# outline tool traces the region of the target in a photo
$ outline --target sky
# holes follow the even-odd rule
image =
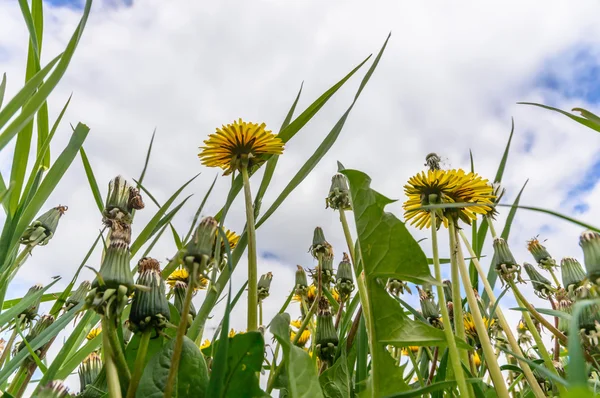
[[[109,180],[119,174],[129,179],[139,177],[152,131],[156,130],[155,145],[144,184],[161,203],[190,178],[201,173],[180,198],[193,194],[174,221],[175,228],[186,232],[195,211],[218,171],[201,166],[197,157],[198,147],[215,128],[239,118],[260,122],[277,132],[302,83],[303,88],[298,107],[300,112],[368,56],[378,51],[390,31],[392,35],[379,65],[348,118],[341,135],[329,153],[258,232],[259,273],[274,272],[273,290],[265,305],[265,319],[275,314],[293,286],[295,265],[316,266],[308,251],[314,228],[321,225],[339,260],[346,247],[337,215],[323,204],[337,161],[371,175],[373,188],[396,201],[387,208],[402,220],[403,185],[410,176],[422,170],[426,153],[438,152],[447,168],[470,168],[469,151],[473,151],[476,172],[493,180],[514,118],[515,131],[503,183],[507,191],[503,201],[510,204],[527,180],[521,203],[555,210],[593,224],[599,217],[600,135],[564,117],[540,108],[516,104],[520,101],[539,102],[567,110],[579,106],[598,113],[600,26],[596,23],[600,5],[592,1],[579,1],[577,7],[558,1],[505,2],[501,5],[469,1],[447,2],[343,1],[262,1],[182,2],[97,0],[68,72],[48,100],[52,121],[72,93],[73,97],[51,148],[55,157],[69,140],[70,124],[81,122],[92,128],[84,146],[104,194]],[[36,249],[9,289],[9,297],[20,297],[32,283],[49,283],[51,276],[63,275],[63,285],[76,270],[96,236],[102,222],[78,158],[48,201],[48,207],[64,203],[70,207],[50,245]],[[287,145],[262,205],[266,210],[347,109],[368,66],[363,67]],[[519,210],[508,240],[518,261],[534,261],[526,251],[526,241],[539,234],[554,257],[582,257],[577,238],[583,229],[547,215]],[[7,99],[23,85],[28,33],[16,1],[0,0],[0,72],[7,73]],[[46,1],[42,62],[47,62],[64,49],[81,15],[81,2],[65,0]],[[219,178],[203,215],[213,215],[220,209],[229,186],[229,178]],[[177,250],[167,234],[150,253],[164,264]],[[230,229],[240,231],[245,221],[241,197],[233,205],[226,223]],[[134,235],[157,211],[147,198],[147,208],[136,215]],[[5,176],[10,175],[11,146],[0,152],[0,169]],[[502,304],[513,325],[517,322],[516,303],[508,296]],[[232,327],[243,330],[245,305],[240,303],[232,318]],[[246,262],[243,258],[234,277],[234,292],[243,282]],[[485,245],[483,267],[490,265],[491,245]],[[496,227],[501,230],[508,210],[502,208]],[[97,251],[86,265],[99,267],[100,255]],[[214,328],[223,313],[218,307],[210,324]],[[545,305],[525,286],[528,297],[537,305]],[[260,181],[261,172],[250,180],[255,193]],[[428,233],[410,228],[416,238],[426,238]],[[442,236],[442,255],[448,256],[447,240]],[[423,249],[430,254],[429,240],[424,240]],[[94,278],[86,269],[81,278]]]

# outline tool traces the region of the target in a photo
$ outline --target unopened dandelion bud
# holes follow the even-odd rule
[[[306,273],[303,268],[299,265],[297,265],[297,269],[295,275],[295,291],[298,296],[306,295],[307,290],[308,286],[308,282],[307,278]]]
[[[190,274],[192,273],[192,265],[197,263],[199,275],[202,275],[206,273],[207,269],[201,269],[200,266],[203,262],[206,263],[213,255],[215,248],[215,238],[218,227],[218,221],[212,217],[205,217],[200,223],[194,232],[191,240],[186,247],[186,252],[184,255],[184,264]]]
[[[183,309],[183,304],[185,300],[187,285],[187,283],[180,281],[175,282],[173,290],[174,294],[174,305],[181,316]],[[192,302],[190,302],[189,311],[187,315],[190,325],[196,315],[196,310]]]
[[[326,206],[336,210],[350,210],[351,208],[350,197],[348,185],[345,176],[341,174],[337,174],[332,177],[332,181],[328,196],[326,199]]]
[[[83,392],[87,386],[93,383],[100,372],[102,368],[103,364],[99,354],[96,352],[91,352],[82,362],[79,367],[78,372],[80,384],[80,391]]]
[[[118,176],[109,182],[109,187],[105,206],[103,213],[104,221],[110,225],[114,222],[118,222],[127,224],[131,224],[131,212],[133,209],[130,205],[137,205],[135,197],[135,192],[131,193],[135,188],[130,185],[128,181],[121,176]]]
[[[309,250],[313,256],[318,259],[319,256],[328,257],[333,257],[333,251],[332,247],[326,240],[323,231],[320,227],[316,227],[314,231],[313,242]]]
[[[452,284],[450,280],[444,280],[443,283],[443,287],[444,297],[447,303],[452,302]]]
[[[319,309],[317,315],[317,321],[315,337],[315,350],[320,360],[328,363],[331,365],[333,362],[339,341],[337,333],[334,324],[333,317],[326,298],[322,297],[319,303]]]
[[[580,287],[586,277],[585,271],[583,269],[581,265],[575,258],[571,258],[567,257],[562,259],[561,263],[561,267],[562,281],[564,286],[566,290],[569,294],[573,295],[576,289]]]
[[[580,237],[580,246],[582,247],[584,255],[584,262],[590,282],[598,284],[600,277],[600,234],[592,231],[585,231]]]
[[[533,285],[534,290],[538,296],[545,299],[551,295],[554,290],[551,283],[549,279],[540,274],[532,265],[528,263],[524,263],[523,266],[531,281]]]
[[[401,294],[404,294],[404,291],[406,291],[410,294],[412,294],[411,290],[407,283],[401,280],[392,278],[389,278],[386,286],[389,292],[393,295],[397,297]]]
[[[56,380],[52,381],[45,386],[39,388],[39,391],[32,398],[62,398],[71,397],[68,388],[64,385],[62,381]]]
[[[440,318],[440,310],[438,304],[434,300],[433,294],[429,291],[417,287],[418,291],[419,291],[420,303],[423,316],[425,318],[433,325],[438,325]]]
[[[439,155],[435,153],[429,153],[426,157],[426,161],[425,166],[429,167],[430,170],[440,170],[440,165],[441,159]]]
[[[557,263],[551,256],[548,252],[546,248],[541,244],[537,238],[532,238],[534,239],[529,240],[527,246],[528,251],[531,253],[540,267],[547,270],[557,267]]]
[[[318,271],[322,273],[322,282],[324,286],[328,286],[334,279],[333,260],[333,256],[323,256],[321,264],[323,268]]]
[[[66,312],[80,303],[84,301],[91,288],[91,283],[88,281],[83,281],[76,290],[72,292],[68,299],[66,300],[64,308]]]
[[[266,273],[268,274],[262,274],[258,282],[257,288],[257,292],[259,301],[261,301],[265,299],[269,296],[269,292],[271,283],[273,276],[271,272]]]
[[[20,313],[17,317],[17,319],[22,319],[26,322],[30,322],[34,320],[38,313],[41,297],[33,303],[27,308]],[[26,297],[30,296],[43,289],[43,285],[37,284],[29,288],[29,289],[25,296]]]
[[[69,207],[60,205],[49,210],[43,214],[28,227],[25,230],[20,239],[20,243],[26,245],[38,245],[42,246],[47,244],[54,235],[60,219]]]
[[[494,265],[496,270],[503,279],[514,279],[515,274],[518,276],[520,268],[511,252],[509,247],[507,243],[504,239],[500,238],[496,238],[493,243],[494,251]]]
[[[49,327],[52,325],[55,319],[52,315],[45,315],[41,317],[36,323],[30,330],[28,334],[25,338],[17,347],[17,352],[26,349],[25,341],[30,343]],[[41,359],[45,356],[45,352],[46,352],[53,339],[35,350],[36,355]],[[23,365],[28,366],[26,365],[34,363],[33,357],[28,356]]]
[[[563,312],[567,314],[571,314],[572,312],[573,301],[570,299],[569,294],[564,288],[560,288],[555,294],[555,298],[557,303],[557,310]],[[558,317],[558,328],[563,334],[568,335],[570,327],[569,321],[563,317]]]
[[[592,304],[583,307],[582,311],[579,318],[579,327],[581,335],[586,338],[589,344],[593,346],[598,346],[600,337],[600,306],[596,304]]]
[[[161,275],[158,261],[152,258],[147,257],[142,259],[138,262],[138,267],[139,277],[137,281],[137,285],[144,286],[150,289],[149,291],[137,289],[133,297],[131,307],[129,318],[129,328],[134,332],[143,332],[149,329],[153,329],[159,331],[165,328],[170,318],[170,312],[165,292],[166,290],[165,283]]]
[[[351,294],[355,287],[353,281],[353,274],[352,267],[349,260],[348,256],[345,252],[343,255],[343,259],[338,266],[336,277],[336,288],[339,293],[344,300]]]

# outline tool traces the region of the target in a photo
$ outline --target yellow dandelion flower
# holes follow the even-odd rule
[[[527,331],[528,330],[527,326],[523,320],[522,318],[517,325],[517,330],[519,333],[523,333]]]
[[[207,339],[205,339],[201,345],[200,348],[202,350],[210,346],[211,345],[211,341]]]
[[[243,334],[246,332],[242,331],[238,331],[236,332],[232,327],[228,335],[228,337],[230,337],[231,338],[238,334]]]
[[[408,356],[409,355],[409,351],[415,354],[417,353],[420,347],[418,346],[409,346],[407,347],[403,347],[401,350],[402,355]]]
[[[100,333],[101,331],[101,327],[97,327],[92,329],[91,329],[86,337],[87,340],[92,340],[97,337]]]
[[[463,322],[465,330],[465,333],[473,338],[477,338],[477,333],[474,321],[471,313],[465,313],[464,315]],[[490,321],[487,317],[483,317],[483,322],[487,330],[488,329],[495,324],[495,320],[493,319]]]
[[[438,226],[442,224],[447,227],[449,214],[455,214],[468,224],[475,219],[477,214],[485,214],[490,211],[493,200],[492,188],[485,179],[474,173],[465,173],[463,170],[430,170],[426,172],[422,172],[410,178],[404,187],[408,200],[403,204],[405,220],[420,229],[431,227],[431,212],[420,207],[435,204],[468,203],[476,205],[460,208],[452,208],[435,212]]]
[[[336,302],[340,303],[341,301],[341,297],[337,289],[334,287],[331,291],[331,293]]]
[[[473,363],[475,367],[479,367],[481,364],[481,359],[477,352],[475,351],[472,356]]]
[[[167,278],[166,283],[174,289],[176,282],[182,282],[187,285],[189,277],[188,271],[184,267],[176,270]],[[201,289],[205,289],[208,285],[209,280],[204,277],[200,277],[200,282],[196,285],[196,290]]]
[[[317,291],[317,287],[313,284],[309,286],[308,286],[306,290],[306,295],[309,306],[313,303],[316,297]],[[293,295],[293,300],[296,301],[300,302],[303,300],[302,299],[301,295],[297,294]]]
[[[296,319],[298,320],[291,321],[290,324],[292,326],[298,329],[299,329],[302,324],[303,321],[300,319]]]
[[[225,234],[227,239],[229,243],[230,249],[233,250],[236,246],[240,238],[235,232],[228,230],[230,229],[225,229]],[[225,247],[223,242],[221,242],[221,246],[222,250],[221,253],[224,253]],[[218,230],[217,233],[218,235]]]
[[[297,342],[298,347],[299,346],[304,346],[306,343],[310,338],[311,334],[309,330],[305,329],[301,334]],[[298,333],[291,331],[291,340],[293,341]]]
[[[219,167],[223,169],[225,176],[241,169],[242,163],[247,161],[248,168],[256,167],[265,161],[269,155],[279,155],[283,153],[284,145],[281,139],[277,137],[270,131],[265,129],[266,125],[246,122],[240,119],[230,124],[217,128],[215,133],[209,135],[208,139],[204,141],[205,146],[200,147],[201,151],[198,155],[203,165],[210,167]]]

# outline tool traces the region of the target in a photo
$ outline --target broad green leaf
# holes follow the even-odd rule
[[[125,350],[125,357],[129,368],[132,373],[139,348],[141,337],[141,333],[136,333],[131,339],[128,343]],[[163,346],[165,342],[165,339],[162,335],[154,336],[154,332],[152,337],[149,341],[147,352],[144,364],[145,367],[153,357],[161,351]]]
[[[80,155],[88,181],[91,191],[100,213],[102,213],[104,209],[104,204],[100,190],[92,168],[86,153],[82,146],[80,149]]]
[[[45,103],[46,99],[54,89],[63,76],[71,60],[85,26],[91,7],[92,0],[87,0],[83,10],[83,14],[79,24],[71,38],[55,69],[48,78],[31,97],[23,107],[22,112],[16,117],[12,121],[0,134],[0,150],[6,146],[10,141],[34,116],[41,106]],[[5,124],[0,116],[0,128]]]
[[[532,105],[540,107],[560,113],[574,120],[583,125],[599,132],[600,132],[600,124],[598,121],[598,117],[590,112],[582,112],[583,117],[578,116],[564,111],[556,108],[536,103],[524,102],[518,102],[518,104]],[[582,108],[575,108],[572,110],[578,110],[581,112]]]
[[[208,383],[208,370],[203,356],[199,349],[192,340],[184,336],[181,357],[178,368],[176,382],[176,386],[173,392],[175,397],[195,397],[202,398],[206,396],[206,390]],[[136,395],[136,397],[145,398],[162,398],[165,386],[168,376],[174,347],[175,339],[173,339],[163,347],[161,351],[150,360],[143,373]]]
[[[221,397],[242,398],[251,398],[264,396],[268,396],[260,389],[259,382],[257,375],[261,371],[264,354],[264,338],[260,332],[249,332],[242,334],[238,334],[231,338],[227,359],[227,370]]]
[[[324,396],[319,381],[314,363],[308,354],[302,349],[291,344],[290,337],[290,318],[289,314],[285,313],[276,315],[271,324],[270,330],[280,344],[282,348],[284,359],[284,371],[286,372],[288,381],[288,390],[290,398],[323,398]]]
[[[3,311],[0,315],[0,328],[4,328],[7,323],[13,320],[22,312],[29,307],[43,296],[46,291],[56,283],[60,279],[56,279],[51,283],[40,290],[31,295],[19,299],[19,302],[10,307],[10,309]]]
[[[332,366],[324,371],[320,376],[319,379],[323,393],[326,398],[353,398],[352,382],[348,368],[347,359],[345,350],[342,350],[342,354]]]
[[[378,65],[392,33],[390,33],[373,63],[363,78],[359,87],[351,104],[329,133],[321,143],[317,149],[294,176],[273,203],[256,224],[256,228],[263,224],[277,209],[295,189],[309,174],[331,148],[339,136],[351,111],[371,76]]]
[[[60,317],[51,325],[30,342],[32,349],[36,350],[45,344],[53,338],[65,328],[69,322],[71,322],[79,310],[83,307],[84,303],[81,303]],[[28,352],[26,350],[22,350],[15,355],[0,371],[0,384],[5,382],[14,371],[16,371],[24,359],[28,356]]]

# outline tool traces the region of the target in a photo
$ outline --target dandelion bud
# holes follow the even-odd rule
[[[273,276],[271,272],[266,273],[268,274],[261,275],[260,280],[259,278],[257,289],[258,297],[259,301],[261,301],[265,299],[269,296],[269,292],[271,283]]]
[[[308,285],[308,282],[306,274],[303,268],[299,265],[297,265],[297,268],[295,276],[295,289],[296,295],[301,296],[306,294]]]
[[[186,248],[186,252],[184,256],[184,263],[190,274],[192,273],[191,264],[197,263],[199,267],[202,263],[204,258],[206,261],[212,257],[215,249],[215,237],[217,232],[218,224],[217,220],[212,217],[205,217],[200,223],[194,232],[193,236]],[[198,268],[200,276],[206,273],[207,269]]]
[[[564,286],[566,290],[569,294],[573,295],[576,289],[581,286],[582,283],[586,277],[586,275],[580,263],[576,259],[567,257],[562,259],[561,263],[561,267],[562,281]]]
[[[496,270],[503,279],[514,279],[515,274],[518,276],[520,268],[512,254],[509,247],[507,243],[504,239],[500,238],[496,238],[493,243],[494,251],[494,265]]]
[[[527,248],[528,250],[533,256],[540,267],[547,270],[557,267],[556,261],[554,260],[543,245],[539,241],[536,237],[528,241]]]
[[[43,214],[28,227],[26,229],[20,239],[21,244],[34,246],[38,245],[42,246],[47,244],[53,236],[59,223],[59,220],[69,207],[60,205],[49,210]]]
[[[440,170],[440,165],[441,159],[439,155],[435,153],[429,153],[426,157],[426,161],[425,166],[429,167],[430,170]]]
[[[321,255],[324,257],[333,257],[333,251],[332,247],[325,239],[323,231],[320,227],[316,227],[314,231],[313,239],[313,243],[309,250],[313,256],[318,259],[319,255]]]
[[[337,174],[332,177],[332,181],[329,193],[326,199],[326,208],[329,207],[335,210],[351,210],[349,190],[345,176],[341,174]]]
[[[187,287],[187,283],[180,281],[175,282],[173,290],[174,294],[174,305],[180,315],[182,314],[183,306],[185,299]],[[196,310],[192,302],[190,302],[189,312],[187,316],[190,324],[196,316]]]
[[[319,309],[317,315],[317,320],[315,342],[315,350],[320,360],[332,365],[339,341],[337,333],[334,324],[333,317],[326,298],[322,297],[319,303]]]
[[[64,385],[62,381],[55,380],[50,382],[46,386],[40,387],[39,392],[33,398],[65,398],[70,396],[68,388]]]
[[[584,262],[590,282],[597,284],[600,277],[600,234],[592,231],[585,231],[580,237],[580,246],[582,247],[584,255]]]
[[[32,305],[21,312],[17,317],[17,319],[22,317],[24,321],[28,322],[32,322],[37,315],[39,308],[41,297],[32,304]],[[29,289],[25,296],[26,297],[34,294],[39,291],[43,289],[43,285],[40,284],[36,284]]]
[[[598,346],[600,337],[600,306],[596,304],[592,304],[584,307],[580,315],[579,322],[579,328],[581,333],[583,337],[586,337],[589,344],[594,346]]]
[[[91,352],[82,362],[79,367],[78,372],[80,384],[80,391],[83,392],[87,386],[93,383],[100,372],[102,368],[103,364],[99,355],[97,352]]]
[[[404,294],[405,289],[409,294],[412,294],[411,290],[407,283],[401,280],[392,278],[389,278],[387,284],[387,288],[389,292],[393,295],[397,297],[401,294]]]
[[[31,329],[28,334],[25,338],[17,347],[17,352],[18,352],[26,348],[25,340],[29,343],[36,338],[54,322],[54,317],[50,315],[43,315]],[[41,347],[35,350],[36,355],[41,359],[43,359],[48,348],[53,341],[52,339]],[[26,366],[35,363],[33,358],[29,355],[25,360],[22,366]]]
[[[72,292],[68,299],[66,300],[64,308],[66,312],[80,303],[84,301],[87,295],[91,288],[91,283],[88,281],[83,281],[76,290]]]
[[[122,223],[129,224],[131,223],[131,212],[133,209],[132,205],[139,207],[137,196],[141,202],[141,198],[138,192],[136,198],[136,189],[129,184],[122,176],[118,176],[109,182],[109,186],[108,193],[103,213],[104,221],[110,224],[115,221]]]
[[[419,293],[421,309],[422,311],[423,317],[427,319],[430,324],[437,327],[440,323],[440,310],[438,304],[434,300],[433,294],[429,291],[417,287]]]
[[[528,263],[524,263],[523,266],[531,281],[533,285],[534,290],[538,296],[545,299],[552,293],[554,289],[552,287],[551,282],[537,271],[532,265]]]
[[[444,280],[443,283],[443,287],[444,297],[447,303],[453,302],[452,301],[452,284],[450,280]]]
[[[351,265],[347,254],[343,252],[343,259],[338,266],[336,277],[336,288],[339,293],[344,300],[351,294],[355,287],[353,281],[353,273]]]
[[[158,261],[152,258],[147,257],[140,260],[138,264],[140,275],[136,284],[150,288],[149,292],[138,288],[133,296],[129,318],[129,328],[134,332],[140,331],[143,332],[149,329],[161,330],[165,328],[167,323],[170,319],[170,312],[165,293],[166,289],[164,280],[162,279]]]
[[[323,270],[319,269],[322,275],[322,282],[324,286],[328,286],[332,282],[334,278],[333,263],[333,256],[323,256],[321,264]]]
[[[568,314],[572,314],[572,309],[573,301],[570,299],[569,294],[565,289],[561,288],[556,292],[555,296],[557,303],[557,310]],[[558,317],[558,328],[563,334],[568,335],[569,329],[570,328],[569,321],[562,317]]]

